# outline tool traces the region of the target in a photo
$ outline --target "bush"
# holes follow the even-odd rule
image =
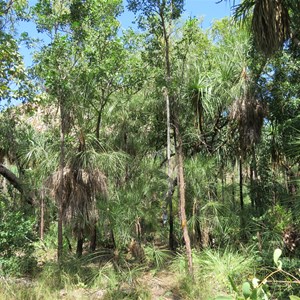
[[[34,249],[33,244],[35,237],[33,230],[34,221],[31,219],[26,218],[24,214],[20,212],[6,210],[1,213],[2,220],[0,224],[0,272],[4,275],[10,274],[13,275],[19,275],[33,272],[36,266],[36,262],[32,254]]]
[[[218,250],[207,250],[200,252],[193,252],[194,272],[195,282],[186,275],[184,275],[179,278],[180,284],[180,289],[183,297],[189,299],[213,299],[218,295],[224,295],[232,293],[232,285],[231,281],[233,281],[235,285],[241,287],[243,282],[247,279],[250,274],[255,274],[256,263],[253,255],[235,251],[226,248],[224,251]],[[178,274],[187,274],[186,269],[186,260],[185,255],[178,255],[172,265],[172,270]]]

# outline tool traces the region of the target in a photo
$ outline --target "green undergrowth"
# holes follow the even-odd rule
[[[15,278],[11,277],[0,277],[1,299],[11,300],[16,299],[100,299],[166,299],[163,297],[173,297],[173,299],[201,299],[205,300],[226,299],[236,300],[241,299],[287,299],[292,295],[297,295],[297,290],[292,285],[292,280],[296,280],[293,274],[281,269],[282,265],[292,270],[292,266],[288,262],[294,266],[298,266],[298,261],[288,259],[288,257],[275,258],[276,265],[262,267],[259,254],[250,248],[238,251],[230,248],[222,249],[209,249],[198,251],[193,251],[194,279],[189,276],[187,270],[187,264],[184,249],[175,255],[164,249],[160,249],[153,246],[146,246],[145,251],[145,257],[142,262],[129,257],[125,252],[121,253],[110,250],[103,250],[90,254],[85,254],[80,259],[69,254],[69,257],[65,256],[63,262],[59,265],[53,260],[48,260],[30,277]],[[268,298],[262,298],[245,297],[243,293],[248,291],[252,294],[260,283],[262,287],[260,295],[268,295]],[[269,282],[264,282],[266,276]],[[165,289],[158,292],[158,288]]]
[[[186,261],[184,255],[179,255],[175,258],[171,268],[174,273],[179,274],[178,283],[179,289],[184,299],[204,299],[206,300],[213,299],[218,295],[226,295],[232,292],[231,280],[233,280],[237,286],[242,286],[243,281],[253,274],[255,274],[257,265],[253,253],[241,252],[228,249],[222,250],[213,250],[210,249],[199,252],[195,251],[193,253],[194,271],[194,279],[192,279],[186,275]]]

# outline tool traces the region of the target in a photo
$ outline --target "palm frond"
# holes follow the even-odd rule
[[[96,201],[99,196],[107,198],[107,184],[105,175],[98,169],[76,169],[69,167],[65,167],[63,171],[63,177],[62,179],[60,171],[55,172],[46,182],[46,186],[49,188],[52,195],[56,200],[62,199],[63,203],[65,222],[74,224],[73,229],[76,232],[81,229],[85,229],[89,225],[94,223],[98,217]],[[60,186],[63,182],[63,187]]]
[[[259,50],[267,56],[271,56],[275,51],[279,49],[290,36],[290,20],[287,2],[283,0],[245,0],[235,8],[235,20],[244,20],[253,13],[252,22],[252,30],[255,44],[257,49]]]
[[[258,142],[261,134],[261,130],[263,125],[263,121],[266,114],[266,110],[262,104],[248,91],[247,91],[243,97],[239,98],[233,103],[231,107],[230,118],[237,122],[239,131],[240,145],[240,150],[244,153],[254,144]]]
[[[261,0],[256,2],[253,14],[252,27],[254,35],[254,41],[258,49],[267,55],[271,55],[272,54],[281,47],[284,42],[288,39],[290,34],[289,17],[288,10],[283,0]]]

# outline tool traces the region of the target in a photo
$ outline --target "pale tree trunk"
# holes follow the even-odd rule
[[[241,155],[240,154],[239,161],[239,185],[240,203],[241,212],[240,215],[240,228],[241,236],[242,240],[246,242],[246,237],[245,218],[244,204],[243,187],[243,159]]]
[[[44,209],[45,211],[44,204],[44,196],[43,194],[41,198],[40,215],[40,238],[43,242],[44,238]]]
[[[168,170],[168,189],[170,193],[172,183],[171,176],[171,163],[170,159],[171,155],[171,144],[170,140],[171,120],[171,116],[170,112],[172,107],[174,107],[174,101],[173,97],[170,97],[168,88],[171,86],[171,74],[170,51],[170,27],[168,32],[166,23],[162,10],[160,15],[162,24],[163,36],[165,44],[165,75],[166,83],[167,87],[163,89],[166,103],[167,121],[167,148]],[[173,215],[172,194],[168,197],[169,215],[169,245],[170,249],[174,250],[175,248],[174,244]],[[171,28],[171,24],[170,25]]]
[[[63,250],[63,211],[64,189],[64,178],[65,156],[65,114],[63,105],[62,100],[59,101],[60,111],[60,123],[61,127],[60,140],[60,167],[59,165],[60,173],[60,190],[58,199],[58,243],[57,254],[58,262],[61,262],[62,258]]]
[[[255,146],[253,146],[251,150],[252,162],[251,160],[250,169],[250,183],[252,190],[253,190],[256,192],[253,192],[251,198],[251,206],[257,210],[258,208],[258,203],[257,198],[258,196],[256,191],[255,191],[257,182],[257,170],[256,159],[255,150]]]
[[[171,250],[175,250],[174,243],[174,235],[173,230],[174,232],[173,219],[173,210],[172,195],[171,191],[173,184],[172,185],[171,170],[171,147],[170,132],[171,128],[170,123],[170,101],[168,92],[167,88],[163,88],[163,92],[166,104],[167,120],[167,166],[168,186],[167,201],[167,205],[169,209],[169,247]]]

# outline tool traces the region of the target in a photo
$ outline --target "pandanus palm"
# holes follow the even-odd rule
[[[77,239],[77,248],[76,252],[78,256],[82,256],[84,237],[86,232],[90,233],[92,239],[93,239],[93,230],[98,219],[97,199],[107,197],[107,184],[106,177],[100,170],[98,166],[99,160],[99,154],[92,149],[94,148],[90,146],[87,148],[84,140],[81,140],[77,154],[73,156],[63,169],[63,172],[57,171],[48,179],[47,184],[51,191],[51,194],[57,199],[62,196],[63,201],[62,205],[63,209],[63,218],[66,223],[70,224],[74,235]],[[63,184],[63,195],[61,195],[61,184]],[[94,241],[90,240],[92,245]]]
[[[282,47],[284,43],[291,37],[291,32],[293,31],[292,24],[293,22],[291,18],[295,11],[299,10],[299,2],[292,0],[245,0],[235,8],[235,18],[244,18],[253,12],[251,27],[254,39],[254,42],[257,49],[267,56],[271,56],[276,51]]]

